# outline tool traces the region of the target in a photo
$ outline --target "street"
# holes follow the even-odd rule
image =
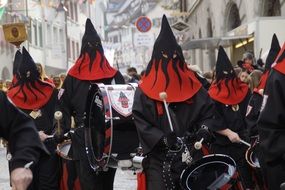
[[[135,190],[136,188],[136,176],[135,174],[134,176],[132,171],[127,171],[117,170],[114,187],[115,190]],[[2,148],[0,148],[0,190],[9,190],[11,189],[9,185],[8,167],[8,163],[6,159],[5,152],[6,154],[6,149]]]

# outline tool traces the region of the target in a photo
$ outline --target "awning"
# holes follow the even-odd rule
[[[182,44],[182,48],[186,50],[193,49],[213,49],[218,48],[219,45],[226,47],[239,43],[243,42],[244,40],[248,40],[253,37],[253,34],[249,34],[251,35],[237,36],[232,36],[220,37],[204,38],[192,40],[190,40]]]

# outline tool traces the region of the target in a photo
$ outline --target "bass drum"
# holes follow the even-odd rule
[[[202,157],[203,158],[195,162],[186,168],[182,173],[180,177],[180,181],[181,187],[185,190],[198,190],[203,189],[212,190],[221,189],[226,190],[236,186],[238,174],[236,168],[236,164],[234,160],[230,157],[226,155],[218,154],[213,154]]]
[[[113,167],[117,167],[128,168],[132,167],[132,159],[134,155],[136,155],[139,142],[135,124],[132,114],[132,105],[133,105],[135,90],[138,84],[118,85],[92,84],[89,92],[86,114],[87,115],[85,125],[85,142],[87,153],[91,167],[96,170],[96,168]],[[97,119],[103,117],[105,122],[102,122],[102,119]]]

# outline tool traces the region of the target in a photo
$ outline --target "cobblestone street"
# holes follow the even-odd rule
[[[135,190],[136,188],[136,177],[131,171],[127,171],[117,170],[114,187],[115,190]],[[0,148],[0,190],[9,190],[11,189],[9,185],[8,166],[8,164],[5,155],[6,149],[2,148]]]

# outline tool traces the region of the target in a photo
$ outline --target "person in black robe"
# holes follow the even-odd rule
[[[35,63],[30,55],[23,46],[21,62],[18,65],[18,73],[13,77],[17,77],[16,82],[13,87],[8,90],[7,95],[16,106],[32,118],[35,124],[39,134],[41,140],[46,146],[50,153],[50,157],[45,157],[41,159],[37,165],[33,168],[33,172],[34,178],[33,182],[29,189],[39,190],[43,189],[47,190],[48,189],[53,190],[58,188],[59,184],[59,161],[55,151],[57,142],[54,138],[48,138],[48,135],[56,135],[56,130],[54,127],[54,115],[57,97],[57,94],[54,88],[54,86],[40,79],[40,75],[38,71]]]
[[[249,87],[238,78],[235,73],[232,65],[224,49],[220,45],[216,66],[215,77],[214,81],[208,91],[210,96],[215,102],[216,107],[217,111],[222,117],[224,121],[222,125],[215,125],[219,128],[212,128],[216,133],[216,141],[212,145],[212,149],[213,153],[217,153],[229,155],[235,160],[237,164],[237,168],[241,176],[243,184],[245,188],[253,188],[254,184],[252,182],[250,174],[249,167],[246,162],[245,153],[248,147],[243,144],[239,144],[241,140],[247,140],[247,129],[245,120],[246,110],[250,96],[250,92]]]
[[[285,182],[285,148],[284,144],[285,140],[285,132],[284,128],[285,120],[285,102],[284,104],[285,88],[284,84],[285,78],[285,44],[284,44],[278,55],[275,62],[273,63],[271,71],[267,80],[264,92],[260,115],[257,123],[260,142],[260,149],[264,158],[267,175],[268,189],[273,190],[280,189],[280,184]]]
[[[255,149],[255,152],[258,157],[260,165],[261,165],[262,172],[261,174],[261,170],[257,171],[254,171],[255,177],[259,186],[262,187],[267,186],[264,179],[262,178],[266,177],[267,172],[266,171],[266,166],[264,162],[262,154],[259,149],[259,144],[255,144],[258,142],[258,134],[257,121],[259,117],[261,106],[262,104],[263,94],[267,79],[269,75],[271,68],[271,66],[275,60],[280,50],[280,47],[279,42],[276,35],[274,34],[272,38],[271,47],[268,55],[266,60],[265,67],[264,71],[261,77],[259,85],[254,89],[247,108],[246,117],[247,126],[249,131],[249,135],[251,138],[252,145],[257,146]]]
[[[257,126],[257,122],[259,115],[262,102],[263,94],[266,83],[266,81],[269,75],[271,68],[271,66],[275,60],[280,50],[280,46],[276,34],[274,34],[272,38],[271,47],[265,63],[265,69],[261,77],[259,85],[254,90],[249,102],[249,104],[247,108],[246,119],[247,125],[249,129],[249,135],[252,136],[257,136],[258,134]]]
[[[164,177],[166,156],[169,150],[177,148],[177,137],[183,137],[193,141],[190,136],[194,135],[203,125],[207,126],[213,119],[214,105],[207,92],[196,77],[194,72],[187,68],[181,48],[177,43],[176,40],[165,15],[162,17],[162,24],[160,33],[155,42],[152,57],[137,89],[135,93],[133,108],[133,114],[140,142],[142,146],[144,155],[146,156],[143,167],[146,177],[146,186],[148,190],[159,190],[175,188],[179,190],[179,178],[183,168],[182,159],[175,160],[175,166],[171,166],[171,177]],[[166,92],[167,96],[166,100],[173,124],[174,131],[170,131],[170,126],[163,103],[159,95],[162,92]],[[170,180],[173,181],[172,187],[166,186]]]
[[[77,175],[79,176],[80,185],[83,190],[92,190],[96,189],[109,190],[113,189],[113,183],[116,169],[112,168],[108,168],[108,171],[101,171],[97,173],[90,167],[85,150],[84,135],[84,114],[89,88],[92,83],[115,84],[124,84],[124,79],[121,73],[110,66],[106,58],[105,58],[103,49],[100,38],[97,33],[90,19],[86,19],[85,32],[82,41],[81,53],[77,61],[69,71],[61,89],[59,93],[60,103],[60,108],[63,114],[63,121],[62,125],[67,132],[70,129],[71,123],[70,119],[73,115],[75,122],[75,133],[71,135],[72,143],[72,157],[75,163]]]
[[[31,171],[28,166],[31,164],[30,168],[33,168],[38,162],[41,156],[45,156],[49,153],[45,148],[41,142],[33,122],[29,117],[14,106],[11,102],[6,96],[5,93],[0,91],[0,136],[8,141],[8,148],[10,152],[11,156],[9,162],[11,173],[10,177],[11,179],[11,184],[13,189],[17,189],[26,190],[29,185],[34,177]]]

